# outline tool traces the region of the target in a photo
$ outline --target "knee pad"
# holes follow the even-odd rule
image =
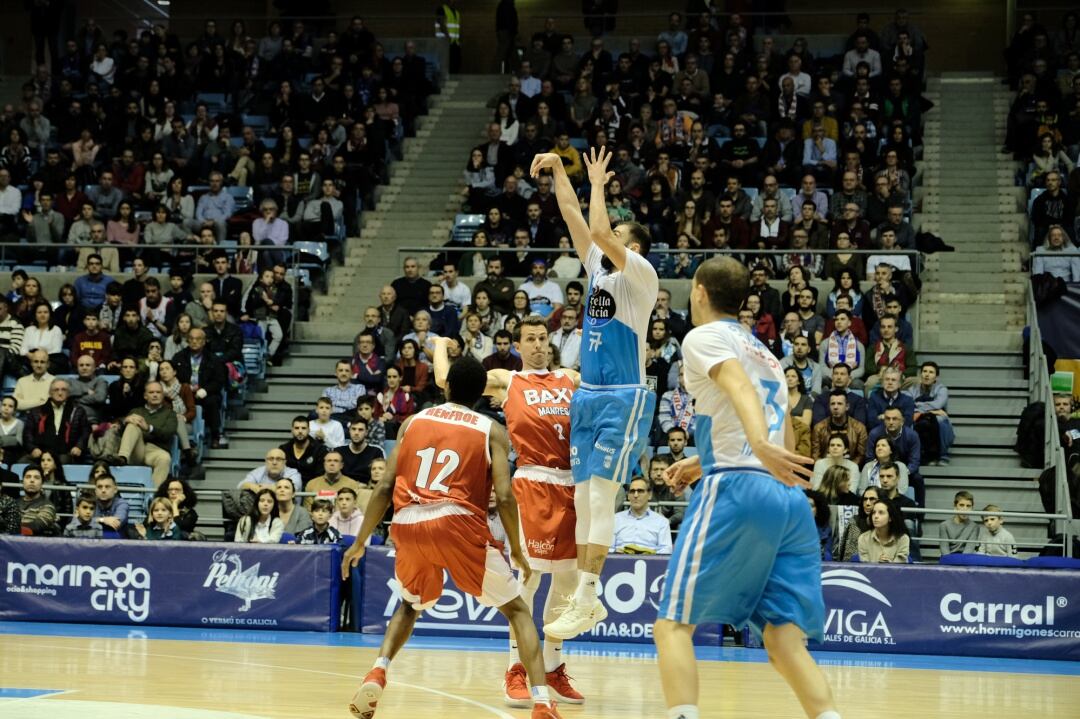
[[[617,496],[619,485],[615,482],[597,477],[593,477],[588,483],[589,493],[590,521],[588,535],[588,544],[610,546],[614,538],[615,497]]]

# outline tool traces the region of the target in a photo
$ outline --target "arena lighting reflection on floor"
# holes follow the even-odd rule
[[[381,635],[349,633],[316,633],[161,627],[138,627],[103,625],[0,622],[0,635],[21,635],[105,639],[197,641],[292,646],[379,647]],[[824,666],[840,666],[1080,676],[1080,663],[1070,662],[973,657],[815,652],[815,659]],[[654,661],[656,652],[652,645],[596,642],[584,642],[567,646],[568,655],[617,658],[629,661]],[[409,649],[456,650],[506,652],[506,640],[469,637],[413,637]],[[699,659],[709,661],[749,663],[766,662],[764,650],[733,647],[698,647],[696,653]]]

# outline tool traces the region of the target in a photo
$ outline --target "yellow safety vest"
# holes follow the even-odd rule
[[[460,11],[452,8],[444,4],[442,8],[445,16],[444,23],[447,32],[451,43],[460,44]]]

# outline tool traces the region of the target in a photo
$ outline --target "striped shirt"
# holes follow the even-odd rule
[[[337,385],[331,386],[325,389],[322,396],[328,398],[332,403],[334,413],[341,414],[348,414],[355,411],[357,401],[367,395],[367,388],[362,384],[355,384],[351,383],[344,388]]]

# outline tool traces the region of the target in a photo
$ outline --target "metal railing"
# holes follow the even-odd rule
[[[121,268],[125,264],[124,253],[131,254],[129,259],[160,250],[165,257],[174,251],[194,254],[190,262],[185,262],[181,265],[193,267],[192,275],[213,275],[211,268],[201,272],[197,271],[196,257],[220,250],[230,257],[240,250],[251,250],[257,253],[270,252],[285,255],[294,281],[292,288],[292,304],[288,330],[291,335],[297,319],[299,307],[301,256],[308,253],[291,245],[276,246],[264,245],[241,246],[233,244],[217,245],[177,244],[144,244],[126,245],[107,243],[92,245],[85,243],[29,243],[0,241],[0,267],[11,269],[19,266],[32,276],[36,273],[54,273],[61,272],[84,273],[86,268],[51,261],[62,250],[67,250],[74,254],[91,247],[98,253],[105,249],[116,250],[120,255]],[[156,266],[157,272],[151,272],[151,276],[162,273],[163,268],[174,265],[171,260],[167,263],[161,262]],[[168,291],[168,281],[162,283],[162,294]],[[251,286],[245,283],[245,296]],[[121,269],[117,274],[130,274],[125,270]],[[249,276],[257,282],[257,273]],[[45,265],[36,264],[44,259]],[[330,269],[328,263],[323,271]]]
[[[1071,517],[1071,502],[1064,451],[1061,446],[1046,356],[1043,350],[1037,310],[1032,290],[1029,285],[1026,304],[1026,319],[1030,331],[1028,354],[1029,375],[1028,380],[1029,402],[1044,402],[1044,468],[1053,468],[1055,495],[1055,534],[1063,534],[1064,556],[1072,557],[1072,537],[1077,531],[1077,520]]]
[[[1057,513],[1003,511],[967,510],[966,515],[978,517],[993,516],[1016,519],[1038,519],[1052,521],[1069,519],[1066,515]],[[981,539],[964,540],[925,536],[910,536],[911,541],[917,542],[921,545],[937,545],[945,543],[954,544],[977,544],[982,543]],[[901,512],[905,515],[937,515],[953,517],[959,512],[954,508],[928,508],[902,507]],[[1017,539],[1014,544],[1018,547],[1031,548],[1067,548],[1068,541],[1058,542],[1047,540],[1034,541]]]

